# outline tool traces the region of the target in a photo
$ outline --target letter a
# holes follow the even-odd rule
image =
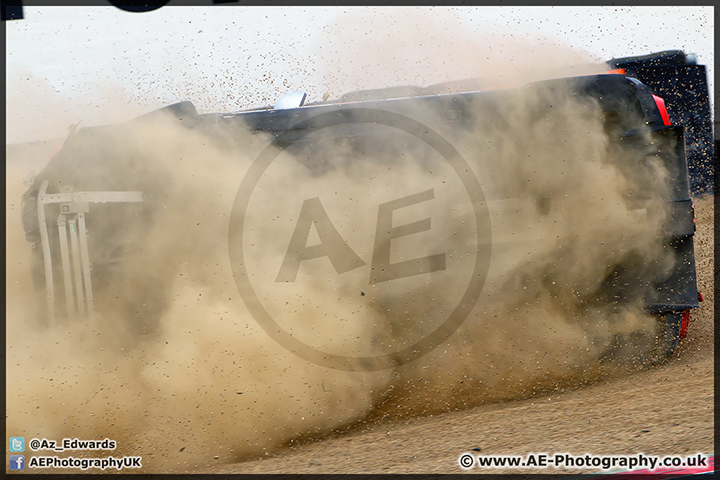
[[[286,254],[275,282],[294,282],[297,276],[301,261],[327,256],[338,274],[366,265],[344,240],[330,220],[318,197],[303,201],[301,211]],[[320,243],[312,246],[307,246],[308,237],[313,222],[320,237]]]

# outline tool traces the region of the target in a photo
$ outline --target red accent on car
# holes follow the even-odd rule
[[[652,95],[659,110],[664,124],[666,126],[670,126],[671,124],[668,112],[664,101],[660,96]]]
[[[50,160],[51,160],[59,153],[62,148],[63,145],[59,145],[61,146],[58,146],[54,153],[51,155]]]
[[[625,75],[626,70],[623,68],[619,68],[617,69],[612,69],[607,71],[606,73],[609,74],[618,74]]]
[[[686,310],[682,312],[682,316],[679,336],[681,339],[686,337],[689,321],[690,310]]]

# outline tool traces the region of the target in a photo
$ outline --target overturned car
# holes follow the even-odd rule
[[[398,88],[355,92],[337,100],[305,104],[305,93],[294,92],[280,99],[274,107],[227,114],[199,114],[190,102],[175,104],[122,125],[83,128],[73,132],[33,182],[23,199],[23,225],[33,253],[33,279],[43,306],[40,320],[52,325],[65,319],[92,317],[104,309],[120,309],[140,333],[153,331],[153,318],[168,307],[167,278],[142,261],[127,267],[151,239],[147,235],[173,201],[172,174],[132,140],[158,122],[198,136],[212,151],[243,152],[252,137],[269,146],[254,150],[244,179],[256,174],[254,188],[270,166],[266,151],[288,152],[310,178],[333,178],[341,170],[347,178],[360,178],[358,167],[374,174],[406,161],[433,175],[444,167],[450,172],[435,186],[418,181],[418,193],[380,204],[371,244],[372,258],[364,260],[342,229],[334,227],[326,198],[287,201],[284,208],[301,214],[281,244],[281,251],[269,277],[278,284],[293,282],[310,261],[329,260],[338,276],[365,266],[371,270],[361,296],[378,299],[372,308],[385,313],[392,286],[404,278],[444,274],[440,282],[451,282],[453,267],[462,271],[468,287],[455,296],[437,295],[431,304],[449,304],[426,336],[440,344],[479,305],[493,305],[493,293],[515,291],[544,298],[569,316],[600,310],[608,314],[636,304],[658,320],[656,350],[669,357],[687,332],[690,310],[699,306],[693,247],[694,215],[687,155],[686,128],[663,98],[629,71],[617,71],[543,80],[512,88],[444,92],[442,86]],[[453,197],[449,211],[457,212],[458,224],[450,224],[426,252],[420,244],[414,255],[397,253],[402,238],[430,231],[430,218],[398,225],[392,218],[393,211],[437,199]],[[240,247],[229,246],[234,275],[251,278],[245,259],[256,254],[243,246],[242,230],[250,224],[244,208],[234,209],[229,218],[231,235],[239,230]],[[475,233],[459,242],[456,253],[437,253],[465,231],[456,225],[469,225]],[[390,319],[397,325],[413,328],[401,315],[427,315],[411,306]],[[577,219],[586,219],[592,233],[581,242],[574,230]],[[587,187],[599,184],[601,178],[614,179],[607,198]],[[707,167],[695,167],[703,175],[693,181],[694,191],[707,191]],[[693,138],[704,138],[703,123],[691,126]],[[706,164],[713,153],[692,143]],[[612,67],[638,67],[626,59],[611,61]],[[317,229],[320,243],[308,246],[311,228]],[[260,302],[258,298],[239,287],[246,303]],[[301,189],[290,180],[277,193]],[[587,254],[593,269],[577,268]],[[588,209],[567,214],[587,200]],[[656,62],[666,61],[668,53],[651,57]],[[135,299],[132,305],[118,300],[127,295]],[[503,303],[509,309],[521,308],[511,302]],[[446,225],[428,213],[435,225]],[[620,213],[608,207],[623,206]]]

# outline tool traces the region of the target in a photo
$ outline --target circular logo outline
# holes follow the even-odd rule
[[[376,108],[354,107],[339,111],[335,110],[321,113],[296,123],[278,135],[256,158],[241,182],[234,200],[229,222],[228,237],[229,258],[235,284],[246,306],[253,317],[267,334],[287,350],[306,361],[330,368],[347,371],[378,371],[400,366],[418,359],[441,345],[460,327],[476,304],[484,285],[488,273],[492,242],[492,232],[488,207],[482,188],[467,162],[452,144],[428,126],[405,115]],[[477,231],[476,259],[470,282],[458,304],[440,326],[419,341],[398,351],[371,357],[349,357],[321,351],[305,344],[284,330],[267,311],[253,289],[246,266],[243,234],[247,209],[256,185],[269,166],[285,150],[278,145],[289,144],[321,129],[350,123],[366,123],[396,128],[416,137],[439,153],[458,175],[471,200]]]

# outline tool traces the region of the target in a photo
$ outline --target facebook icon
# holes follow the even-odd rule
[[[10,455],[10,469],[13,470],[24,470],[25,464],[25,460],[24,455]]]

